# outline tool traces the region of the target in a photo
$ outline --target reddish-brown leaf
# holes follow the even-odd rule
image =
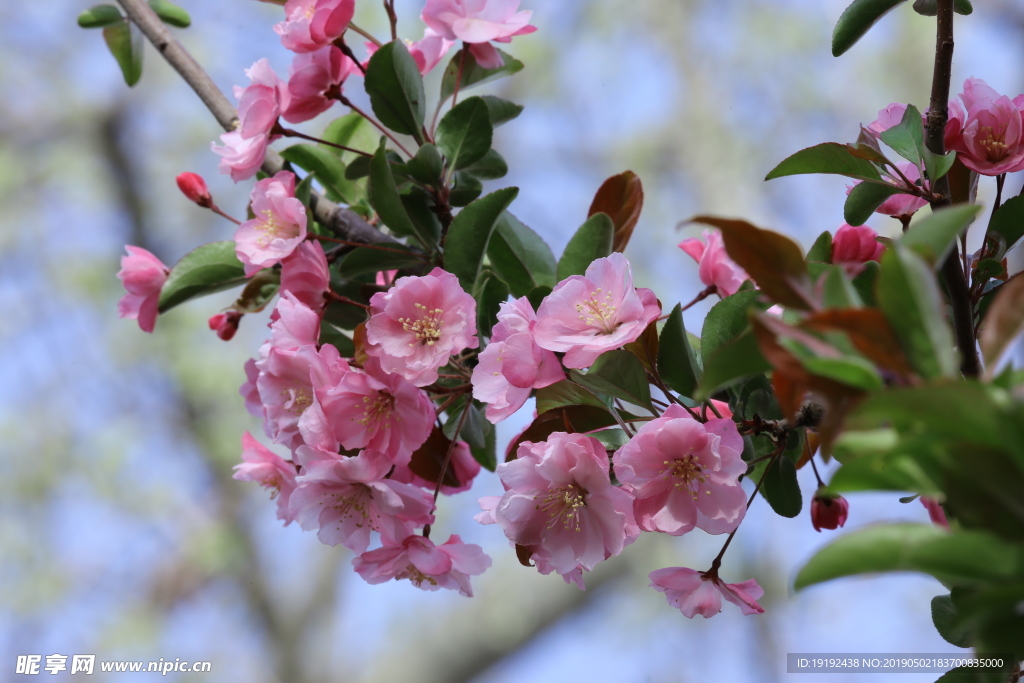
[[[880,309],[872,308],[860,309],[835,309],[813,314],[800,324],[805,329],[821,332],[837,330],[845,332],[856,349],[862,354],[880,367],[900,375],[907,376],[915,373],[887,319]]]
[[[358,324],[353,333],[353,341],[355,349],[353,360],[360,365],[364,365],[369,357],[366,352],[366,348],[368,344],[366,333],[366,321]]]
[[[412,454],[409,467],[412,472],[429,482],[436,483],[441,474],[441,469],[444,464],[451,442],[443,433],[441,429],[435,426],[426,442]],[[455,474],[455,469],[450,463],[444,474],[443,485],[453,487],[457,487],[461,485]]]
[[[802,251],[798,244],[779,233],[759,228],[743,220],[729,219],[703,215],[695,217],[689,221],[714,226],[722,232],[724,245],[729,256],[749,274],[761,291],[774,301],[785,306],[805,310],[811,309],[812,287]]]
[[[517,558],[520,563],[521,564],[526,567],[533,567],[537,566],[531,562],[533,551],[527,547],[515,543],[515,549]]]
[[[778,402],[785,418],[791,422],[794,420],[806,393],[806,385],[801,381],[797,381],[794,377],[782,370],[777,369],[772,374],[771,382]]]
[[[637,340],[624,346],[624,348],[632,353],[639,358],[646,370],[651,373],[656,373],[659,343],[658,333],[656,325],[657,321],[652,321]]]
[[[983,357],[990,373],[1010,343],[1024,328],[1024,276],[1018,274],[1000,287],[982,322],[979,337]]]
[[[612,220],[615,227],[613,242],[613,251],[623,252],[632,235],[639,218],[643,205],[644,195],[641,181],[637,175],[629,170],[618,175],[608,178],[602,185],[595,196],[588,213],[588,217],[601,213],[607,214]]]
[[[555,408],[539,415],[510,445],[506,454],[506,461],[515,460],[519,445],[524,442],[544,442],[553,432],[586,433],[616,424],[614,417],[606,409],[589,405],[573,405]]]

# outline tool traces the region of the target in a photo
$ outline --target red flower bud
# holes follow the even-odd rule
[[[841,496],[831,496],[816,494],[811,502],[811,516],[814,529],[820,532],[822,528],[831,530],[844,526],[848,515],[849,503]]]
[[[216,314],[209,319],[208,324],[210,329],[216,331],[219,338],[225,341],[231,340],[237,331],[239,323],[243,314],[236,311],[227,311],[227,312]]]
[[[189,172],[179,174],[175,179],[181,192],[190,200],[202,207],[210,209],[213,205],[212,197],[203,178],[197,174]]]

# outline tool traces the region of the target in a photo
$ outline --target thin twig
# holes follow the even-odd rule
[[[375,119],[354,104],[343,95],[339,93],[337,99],[344,105],[348,107],[354,112],[361,116],[377,128],[403,152],[411,159],[414,155],[399,142],[392,133]]]
[[[338,144],[299,132],[292,129],[285,128],[278,125],[275,130],[276,131],[287,137],[296,137],[332,147],[366,157],[372,158],[374,155],[361,150]]]
[[[348,28],[367,39],[379,48],[383,45],[381,41],[365,30],[350,22]]]

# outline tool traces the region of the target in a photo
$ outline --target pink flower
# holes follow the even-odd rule
[[[283,118],[292,123],[308,121],[331,107],[336,100],[328,96],[332,90],[338,89],[355,67],[352,62],[338,47],[332,45],[310,53],[296,54],[289,71],[289,78],[287,86],[290,97],[287,107],[282,112]]]
[[[733,531],[743,519],[746,509],[746,496],[738,479],[748,468],[741,458],[743,442],[734,422],[728,419],[711,419],[703,424],[692,418],[685,409],[673,403],[660,417],[644,424],[634,437],[613,455],[614,470],[619,481],[630,486],[635,497],[634,510],[640,528],[649,531],[659,531],[677,536],[689,532],[696,526],[711,534],[719,534]]]
[[[363,372],[352,370],[345,373],[334,382],[315,387],[315,398],[319,409],[303,416],[300,427],[307,443],[314,445],[318,437],[321,446],[337,450],[336,443],[350,450],[367,448],[382,454],[393,462],[402,457],[410,455],[425,442],[432,430],[435,417],[434,405],[425,393],[396,374],[388,374],[381,371],[375,359],[369,359]]]
[[[889,129],[901,123],[906,111],[907,105],[899,103],[892,103],[885,108],[879,111],[877,119],[867,126],[867,130],[877,136]]]
[[[863,264],[869,261],[879,261],[885,249],[884,245],[876,241],[877,233],[868,226],[851,226],[845,223],[834,234],[832,245],[832,264],[845,266],[852,276],[858,273],[863,269]]]
[[[126,245],[127,256],[121,256],[121,268],[117,275],[126,291],[118,304],[119,318],[137,319],[139,326],[143,331],[152,333],[158,313],[160,293],[170,271],[159,259],[150,252],[140,247]]]
[[[964,82],[964,91],[960,96],[966,110],[966,116],[955,103],[949,107],[954,129],[959,127],[959,136],[949,144],[950,148],[957,151],[961,160],[969,168],[983,175],[991,176],[1024,170],[1024,94],[1012,100],[1008,96],[1000,95],[981,79],[971,78]]]
[[[498,465],[497,473],[507,490],[494,510],[495,519],[510,540],[519,545],[534,547],[559,575],[570,573],[581,567],[589,571],[598,563],[620,552],[640,534],[632,514],[632,497],[628,491],[610,484],[608,457],[604,446],[593,437],[555,432],[543,443],[521,443],[515,460]]]
[[[670,605],[680,610],[685,617],[692,618],[698,614],[705,618],[710,618],[721,611],[721,597],[738,606],[744,615],[764,613],[764,609],[755,601],[764,595],[764,591],[754,579],[737,584],[726,584],[710,572],[701,573],[689,568],[676,567],[660,569],[650,573],[651,587],[665,594]]]
[[[289,292],[300,302],[315,312],[320,313],[326,305],[324,294],[329,290],[330,274],[325,254],[319,241],[303,241],[293,253],[281,261],[280,293]]]
[[[250,433],[246,432],[242,438],[243,451],[242,455],[243,463],[234,466],[233,478],[237,480],[258,482],[264,487],[270,489],[272,498],[276,497],[278,501],[277,517],[289,525],[295,517],[289,509],[290,497],[296,486],[296,469],[294,464],[279,457],[256,440]]]
[[[660,315],[661,309],[653,292],[647,289],[634,289],[629,264],[623,255],[617,252],[608,257],[597,259],[588,267],[585,276],[574,275],[559,283],[540,305],[534,330],[536,343],[540,348],[565,353],[563,364],[568,368],[589,368],[601,353],[618,348],[637,339],[647,326]]]
[[[508,43],[514,36],[529,34],[538,29],[528,24],[532,11],[517,11],[521,0],[428,0],[422,12],[422,19],[436,34],[450,41],[464,40],[479,65],[486,69],[495,69],[505,65],[502,57],[489,41]]]
[[[417,386],[425,386],[437,380],[439,367],[446,365],[450,356],[478,345],[476,334],[476,304],[474,299],[462,289],[456,276],[436,267],[425,277],[401,277],[388,292],[378,292],[370,299],[370,317],[366,328],[368,345],[366,351],[371,356],[378,358],[384,372],[399,374]]]
[[[944,509],[937,499],[926,496],[921,496],[920,500],[923,505],[928,511],[930,519],[935,526],[940,526],[949,529],[949,524]]]
[[[449,467],[449,471],[458,483],[457,486],[442,484],[440,492],[446,495],[452,495],[469,490],[472,486],[475,478],[481,470],[481,466],[473,456],[469,446],[463,441],[457,441],[452,452],[452,458]],[[396,481],[407,483],[422,487],[432,492],[436,486],[436,481],[430,481],[421,477],[410,469],[411,455],[399,459],[391,476]]]
[[[346,29],[354,14],[354,0],[288,0],[285,4],[286,20],[274,26],[275,32],[281,37],[281,41],[286,49],[299,53],[313,52],[334,42]]]
[[[811,513],[812,524],[815,530],[820,532],[822,528],[833,530],[844,526],[848,516],[849,504],[847,500],[841,496],[833,496],[816,494],[812,500]]]
[[[243,397],[246,409],[252,415],[259,418],[265,418],[265,413],[264,408],[259,396],[257,385],[257,381],[259,374],[259,370],[257,366],[257,360],[249,358],[244,365],[244,369],[246,376],[246,381],[239,387],[239,394]]]
[[[296,177],[291,172],[281,171],[274,176],[257,182],[251,194],[252,210],[256,217],[244,223],[238,228],[234,236],[238,258],[245,265],[245,275],[251,276],[263,268],[272,266],[291,254],[307,236],[307,218],[305,206],[294,195]]]
[[[744,270],[729,258],[724,246],[721,234],[716,231],[704,230],[703,235],[707,243],[706,245],[697,238],[691,238],[680,242],[677,246],[699,263],[699,278],[708,287],[714,286],[720,298],[734,294],[748,277]]]
[[[296,453],[304,463],[303,473],[296,478],[297,486],[291,497],[291,509],[303,530],[319,529],[318,537],[323,543],[334,546],[340,543],[356,554],[364,553],[369,545],[371,531],[377,531],[386,545],[397,545],[419,527],[433,522],[431,494],[416,487],[384,478],[392,466],[389,459],[367,450],[355,457],[318,459],[308,446],[301,446]]]
[[[213,206],[213,202],[212,197],[203,178],[197,174],[189,172],[179,174],[176,178],[176,182],[181,192],[191,201],[204,208],[209,208]]]
[[[268,143],[279,137],[271,134],[282,109],[287,108],[289,96],[286,84],[277,77],[266,59],[261,59],[245,72],[252,82],[244,89],[236,87],[234,93],[239,102],[238,112],[239,124],[236,130],[220,135],[223,147],[212,145],[212,150],[223,157],[219,168],[222,173],[230,174],[235,182],[251,177],[262,164]]]
[[[306,345],[314,345],[318,344],[320,329],[320,318],[318,314],[297,299],[292,293],[285,291],[281,295],[275,310],[275,319],[271,326],[272,336],[271,341],[261,349],[261,353],[265,358],[267,349],[273,348],[279,351],[295,350]]]
[[[431,540],[419,535],[410,535],[398,546],[388,546],[364,553],[352,561],[355,569],[369,584],[377,584],[393,579],[408,579],[416,586],[425,590],[432,591],[442,588],[457,590],[466,597],[473,597],[469,577],[483,573],[491,565],[491,561],[478,545],[463,543],[458,535],[452,535],[445,544],[436,547]]]
[[[476,399],[487,403],[486,416],[493,423],[498,423],[521,408],[533,390],[549,386],[563,379],[565,375],[555,353],[538,347],[533,332],[538,318],[526,296],[517,300],[500,304],[497,323],[492,329],[490,344],[479,356],[479,362],[472,374],[473,394]]]
[[[311,443],[304,439],[301,420],[313,403],[317,389],[340,382],[349,372],[348,365],[339,355],[335,347],[326,344],[318,350],[315,345],[306,345],[294,350],[281,350],[271,347],[256,365],[260,370],[257,386],[265,414],[265,427],[269,437],[293,450],[304,443]]]
[[[904,215],[908,216],[912,215],[921,208],[928,205],[928,201],[923,198],[901,193],[890,197],[876,209],[876,213],[895,217]],[[921,178],[920,170],[915,164],[907,162],[897,164],[900,171],[912,182],[918,182]]]
[[[232,310],[216,314],[208,319],[208,325],[210,329],[216,331],[217,335],[221,340],[226,341],[231,340],[237,331],[241,319],[244,314]]]

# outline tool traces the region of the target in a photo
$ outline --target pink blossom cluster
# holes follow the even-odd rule
[[[529,25],[532,11],[519,11],[520,0],[428,0],[421,14],[422,19],[432,33],[447,41],[462,40],[479,65],[487,69],[496,69],[504,66],[504,59],[491,42],[509,43],[514,36],[525,35],[537,31],[536,27]]]
[[[452,355],[475,343],[475,304],[450,274],[437,270],[423,277],[401,277],[389,292],[379,295],[394,302],[405,327],[396,332],[395,345],[420,347],[401,357],[389,356],[391,372],[382,366],[382,356],[371,354],[361,366],[341,356],[333,345],[319,343],[325,295],[329,290],[329,272],[325,254],[318,242],[304,242],[282,260],[281,295],[274,312],[270,339],[260,348],[260,357],[246,364],[247,381],[240,390],[250,411],[262,418],[267,438],[291,451],[290,459],[283,459],[248,435],[243,438],[243,463],[236,467],[235,478],[260,482],[277,496],[279,517],[287,523],[295,520],[305,530],[317,530],[321,542],[331,545],[341,544],[358,555],[354,566],[371,584],[392,578],[409,580],[428,591],[445,586],[471,596],[469,577],[481,573],[491,562],[478,546],[463,543],[456,535],[440,547],[416,533],[434,520],[433,482],[424,479],[411,470],[412,457],[433,432],[436,408],[425,391],[406,378],[436,371]],[[452,471],[459,484],[440,488],[448,494],[467,489],[481,468],[464,442],[451,444]],[[390,320],[386,305],[370,317],[368,330]],[[420,318],[406,318],[422,309],[424,318],[438,325],[430,332]],[[382,546],[370,550],[375,537]]]

